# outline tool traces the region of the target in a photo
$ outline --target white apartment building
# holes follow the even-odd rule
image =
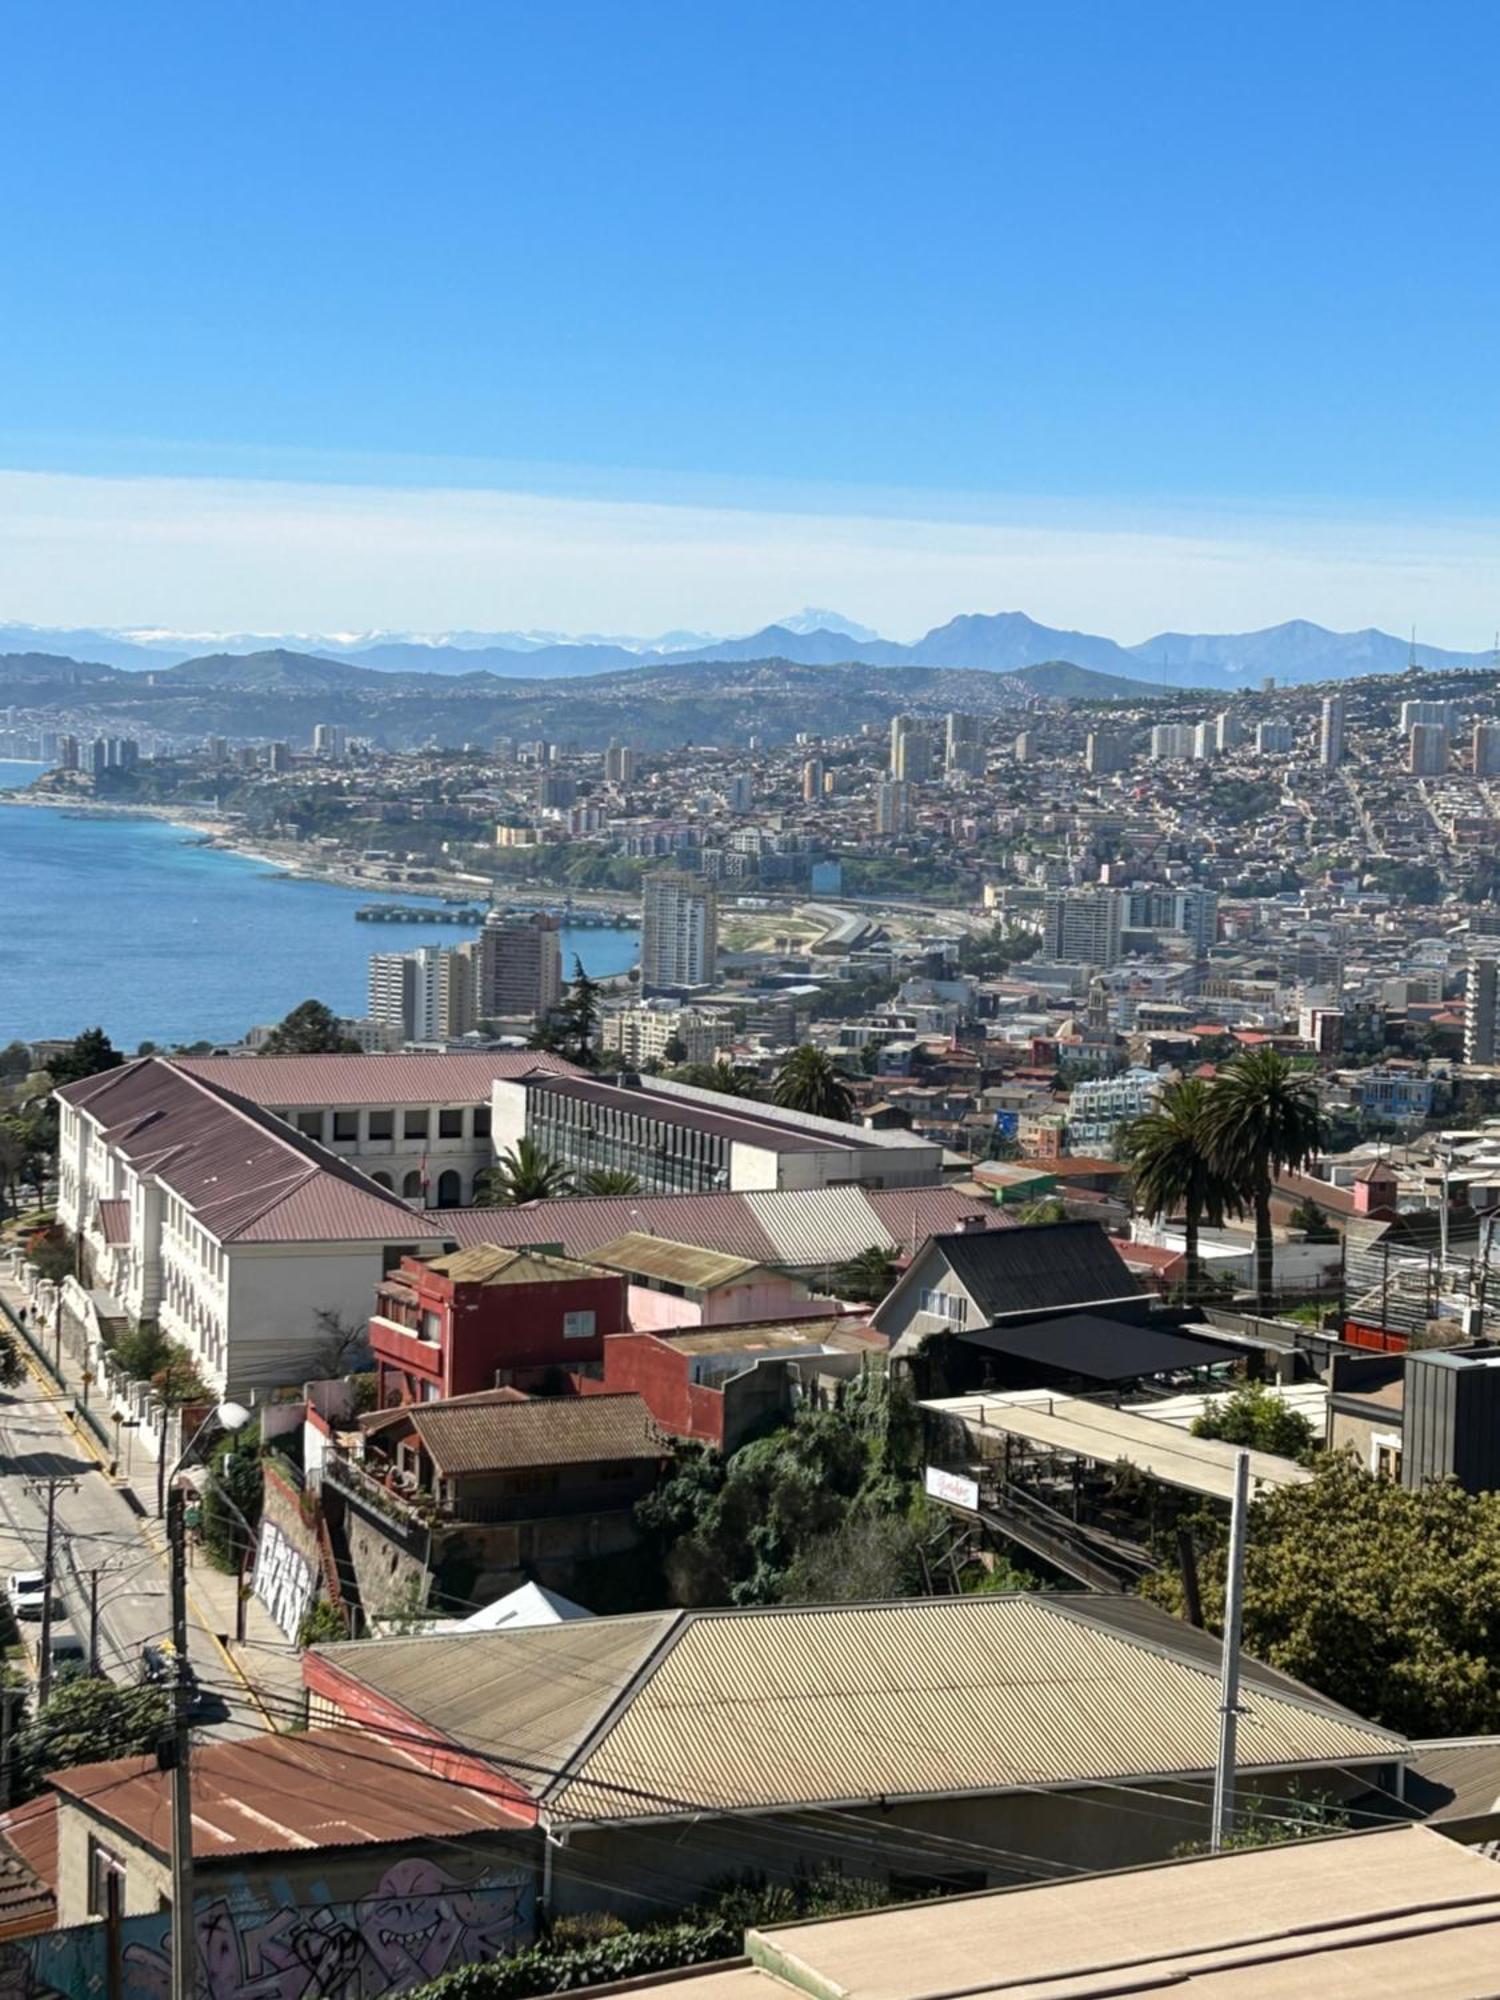
[[[1067,1128],[1069,1149],[1076,1154],[1110,1154],[1120,1127],[1150,1110],[1164,1087],[1164,1080],[1157,1072],[1136,1067],[1115,1076],[1079,1081],[1070,1093]]]
[[[643,878],[643,911],[641,981],[643,993],[676,991],[712,985],[717,977],[718,937],[718,900],[714,885],[701,876],[678,870],[663,870]]]
[[[1046,957],[1061,964],[1085,964],[1107,969],[1117,963],[1121,955],[1121,935],[1126,899],[1122,891],[1105,887],[1085,887],[1049,893],[1044,912],[1044,950]]]
[[[109,1317],[152,1323],[188,1350],[205,1378],[221,1396],[301,1383],[326,1343],[320,1311],[362,1325],[376,1284],[402,1255],[437,1251],[444,1241],[431,1220],[251,1104],[162,1057],[148,1057],[59,1089],[59,1218],[78,1240],[83,1282],[106,1300]]]
[[[635,1070],[650,1062],[668,1060],[668,1050],[680,1046],[683,1052],[676,1060],[691,1063],[711,1063],[734,1040],[733,1025],[727,1016],[661,1001],[641,1003],[602,1013],[600,1022],[601,1044],[605,1053],[617,1059],[620,1067]]]

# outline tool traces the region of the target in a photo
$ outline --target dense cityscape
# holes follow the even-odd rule
[[[1500,1929],[1500,719],[1492,103],[1500,19],[1480,10],[862,5],[212,8],[8,9],[0,453],[0,2000],[1113,2000],[1494,2000]]]

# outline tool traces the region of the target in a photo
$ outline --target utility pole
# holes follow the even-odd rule
[[[185,1500],[183,1490],[174,1480],[167,1494],[167,1529],[170,1564],[171,1628],[176,1670],[173,1694],[173,1723],[170,1754],[172,1903],[171,1914],[171,2000],[193,2000],[196,1987],[196,1950],[194,1918],[188,1667],[188,1636],[185,1564]]]
[[[43,1569],[44,1579],[44,1599],[41,1622],[38,1674],[38,1706],[44,1708],[50,1696],[52,1672],[51,1643],[53,1617],[57,1478],[49,1477],[47,1483],[46,1537]]]
[[[1240,1649],[1243,1608],[1243,1580],[1249,1492],[1250,1452],[1240,1449],[1236,1458],[1227,1568],[1221,1680],[1220,1738],[1212,1807],[1211,1852],[1219,1853],[1232,1823],[1239,1710]]]
[[[7,1810],[11,1802],[11,1783],[14,1703],[19,1691],[4,1682],[0,1687],[0,1811]]]
[[[99,1657],[99,1622],[98,1593],[100,1570],[94,1567],[90,1570],[89,1611],[89,1675],[97,1678],[100,1672]]]

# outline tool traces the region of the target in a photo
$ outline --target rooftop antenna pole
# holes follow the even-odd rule
[[[1240,1650],[1243,1609],[1243,1581],[1249,1492],[1250,1452],[1241,1449],[1236,1456],[1227,1568],[1221,1679],[1220,1737],[1212,1806],[1211,1852],[1220,1853],[1232,1822],[1239,1711]]]

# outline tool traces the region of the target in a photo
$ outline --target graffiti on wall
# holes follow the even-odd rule
[[[253,1575],[253,1590],[281,1630],[295,1640],[316,1593],[317,1580],[313,1567],[276,1522],[266,1517],[261,1523]]]
[[[533,1916],[530,1876],[525,1870],[488,1868],[466,1883],[429,1858],[408,1857],[389,1864],[367,1895],[352,1902],[274,1905],[243,1883],[243,1891],[200,1901],[197,1913],[200,2000],[373,2000],[410,1991],[452,1968],[499,1958],[531,1941]],[[0,2000],[88,2000],[108,1993],[105,1926],[92,1923],[0,1946]],[[126,1919],[121,1929],[121,2000],[168,2000],[170,1989],[169,1915],[160,1913]]]

